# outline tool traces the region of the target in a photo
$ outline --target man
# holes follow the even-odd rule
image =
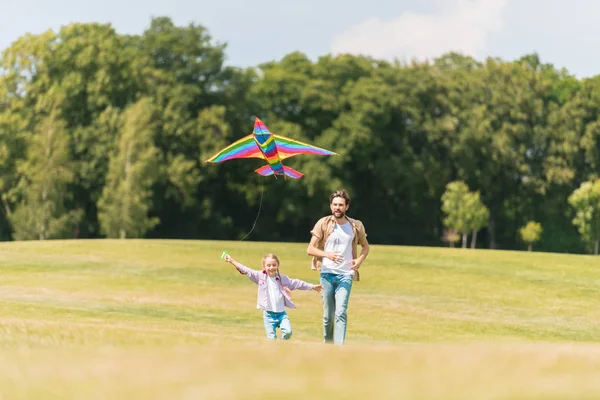
[[[320,282],[323,288],[322,294],[324,314],[323,313],[324,339],[325,343],[343,344],[345,340],[347,321],[347,308],[353,280],[359,281],[359,268],[369,253],[369,246],[365,229],[361,221],[351,218],[346,215],[350,205],[350,198],[346,190],[337,190],[330,195],[330,207],[332,215],[321,218],[315,225],[311,233],[312,237],[307,249],[307,254],[313,256],[311,266],[312,270],[320,270]],[[361,245],[361,254],[357,255],[357,244]]]

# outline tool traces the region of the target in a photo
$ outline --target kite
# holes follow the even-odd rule
[[[232,159],[243,158],[257,158],[267,160],[267,164],[254,171],[263,176],[267,176],[274,175],[276,179],[278,175],[295,179],[301,178],[303,174],[289,167],[283,165],[282,161],[287,158],[301,154],[310,154],[327,156],[334,155],[338,155],[337,153],[295,140],[271,133],[262,121],[256,117],[254,125],[254,132],[238,140],[221,150],[205,161],[214,163],[227,161]]]

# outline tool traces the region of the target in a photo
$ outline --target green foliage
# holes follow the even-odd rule
[[[543,230],[541,224],[538,222],[533,221],[529,221],[526,225],[520,228],[519,233],[521,238],[528,246],[528,251],[531,251],[532,244],[537,242],[540,240]]]
[[[600,238],[600,179],[585,182],[569,196],[568,200],[570,205],[575,209],[576,214],[572,222],[576,226],[584,241],[588,243],[593,249],[594,255],[598,254]]]
[[[446,190],[442,196],[442,210],[446,216],[443,221],[445,226],[463,235],[463,247],[466,247],[467,234],[472,231],[473,233],[472,247],[474,248],[476,244],[476,232],[487,225],[489,216],[489,211],[482,202],[478,192],[470,192],[468,187],[463,181],[453,181],[446,186]]]
[[[481,200],[479,192],[476,192],[467,194],[465,201],[465,207],[469,210],[468,219],[470,228],[473,233],[471,247],[475,249],[478,231],[487,226],[488,226],[490,213],[488,209]]]
[[[156,127],[155,122],[157,116],[155,108],[148,99],[142,99],[126,110],[117,148],[110,158],[107,181],[102,194],[98,202],[99,220],[102,231],[107,237],[120,238],[129,238],[141,237],[149,230],[159,223],[158,218],[148,216],[151,209],[151,187],[155,181],[157,170],[157,150],[152,141]]]
[[[464,235],[469,231],[469,227],[467,217],[468,210],[465,206],[465,201],[469,192],[468,186],[464,182],[458,181],[449,183],[446,187],[446,190],[442,196],[442,211],[447,215],[444,219],[444,225]]]
[[[66,238],[71,237],[82,215],[80,209],[69,210],[65,208],[65,201],[70,197],[66,187],[74,180],[73,164],[69,156],[69,139],[64,122],[54,112],[39,122],[34,133],[29,139],[26,159],[19,163],[17,170],[20,175],[18,190],[22,200],[17,208],[10,218],[14,228],[14,236],[15,240],[48,239]]]
[[[213,39],[205,27],[195,24],[177,26],[168,17],[156,17],[141,34],[121,35],[110,24],[76,23],[36,35],[26,34],[2,52],[0,80],[0,240],[39,236],[33,228],[38,219],[31,181],[36,173],[24,170],[42,119],[52,110],[57,130],[65,133],[64,159],[70,173],[53,180],[64,195],[51,204],[63,204],[52,213],[62,227],[54,235],[84,237],[127,236],[228,239],[244,237],[254,223],[259,206],[263,213],[250,238],[258,240],[308,241],[308,233],[317,218],[328,213],[328,193],[342,186],[349,190],[353,198],[350,214],[364,221],[373,243],[440,246],[449,217],[465,239],[471,234],[471,247],[515,249],[520,247],[518,232],[521,221],[542,221],[546,232],[535,247],[545,251],[585,252],[571,221],[567,199],[581,182],[597,179],[600,166],[600,77],[581,80],[529,53],[511,62],[492,57],[481,61],[451,51],[430,62],[403,64],[350,55],[324,55],[314,61],[299,51],[245,70],[224,65],[227,45]],[[265,162],[256,159],[236,160],[217,165],[205,165],[204,160],[222,147],[249,134],[257,115],[276,133],[334,150],[339,157],[298,156],[284,162],[306,175],[300,180],[264,179],[253,172]],[[474,191],[459,201],[464,213],[458,220],[443,211],[442,198],[449,182],[460,181]],[[124,144],[136,142],[143,151],[129,155],[139,163],[133,184],[123,177]],[[122,213],[127,228],[117,227]],[[145,131],[139,140],[127,135]]]

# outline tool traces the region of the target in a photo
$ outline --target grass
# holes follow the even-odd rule
[[[225,399],[252,398],[420,398],[520,399],[599,398],[600,347],[595,343],[600,335],[597,293],[600,287],[600,265],[596,257],[560,254],[386,246],[374,246],[361,271],[361,281],[353,286],[349,308],[347,344],[342,347],[324,346],[321,339],[321,302],[315,291],[294,291],[297,309],[288,311],[294,332],[291,342],[266,342],[261,314],[256,308],[256,286],[219,257],[224,249],[249,267],[258,268],[265,252],[278,253],[283,274],[317,283],[319,275],[310,270],[305,244],[242,242],[132,240],[65,241],[0,243],[0,398],[214,398]]]

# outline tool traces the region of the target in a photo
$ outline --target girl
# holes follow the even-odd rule
[[[322,291],[322,285],[314,285],[298,279],[292,279],[279,273],[279,258],[274,254],[268,254],[263,257],[262,264],[262,271],[253,270],[243,265],[236,261],[230,256],[227,253],[224,257],[225,261],[231,263],[241,274],[246,275],[258,286],[257,308],[262,309],[263,313],[264,325],[268,339],[276,339],[276,328],[280,328],[282,332],[282,340],[288,340],[292,335],[292,330],[289,318],[284,307],[292,308],[296,308],[290,296],[291,290],[314,290],[318,292]]]

